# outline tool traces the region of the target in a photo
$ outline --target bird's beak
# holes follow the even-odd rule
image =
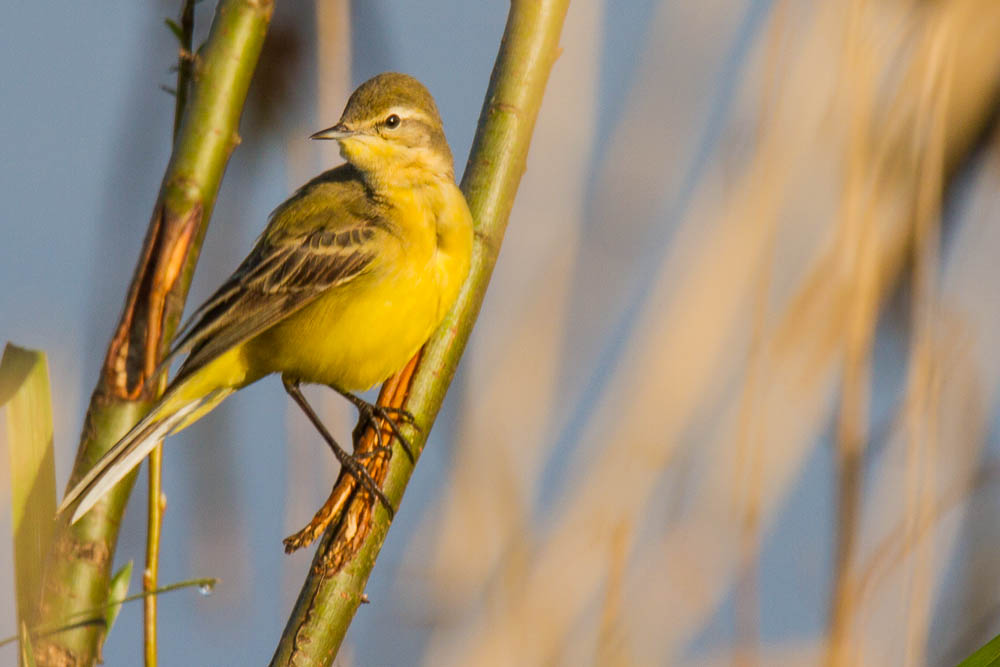
[[[344,123],[339,123],[329,128],[310,135],[310,139],[319,140],[338,140],[354,136],[358,132],[348,129]]]

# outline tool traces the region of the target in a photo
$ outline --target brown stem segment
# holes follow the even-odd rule
[[[423,349],[421,358],[384,385],[378,404],[405,408],[415,416],[415,425],[402,428],[418,457],[440,408],[483,301],[520,180],[525,170],[528,148],[549,73],[558,53],[558,43],[569,0],[513,0],[462,186],[476,223],[471,271],[453,309]],[[294,549],[316,536],[324,523],[336,518],[328,528],[275,653],[271,665],[331,665],[356,609],[362,602],[364,588],[388,530],[389,518],[383,507],[375,506],[367,493],[341,478],[317,520],[285,544]],[[413,469],[409,459],[399,451],[388,465],[381,463],[382,455],[374,455],[369,463],[374,479],[385,475],[383,490],[397,508]]]
[[[188,108],[178,134],[120,321],[110,343],[104,366],[91,400],[69,486],[73,484],[148,410],[157,393],[159,383],[149,382],[178,323],[210,214],[228,158],[239,141],[237,126],[272,12],[272,3],[265,0],[222,0],[218,5],[209,38],[192,71],[194,83]],[[76,524],[70,526],[66,517],[60,517],[48,566],[39,617],[40,624],[56,627],[73,614],[105,604],[118,529],[135,474],[125,479]],[[55,634],[35,643],[38,665],[94,665],[105,630],[99,623]]]

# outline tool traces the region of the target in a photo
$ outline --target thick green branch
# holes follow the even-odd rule
[[[179,320],[207,224],[228,158],[238,142],[238,122],[272,11],[271,1],[221,0],[207,42],[195,63],[191,96],[162,185],[121,318],[110,343],[104,367],[92,397],[69,485],[73,485],[148,409],[155,396],[158,384],[149,381]],[[39,621],[51,627],[79,612],[107,602],[109,576],[119,525],[135,475],[130,475],[73,527],[61,520],[49,560]],[[91,665],[97,660],[104,628],[88,626],[46,637],[35,645],[38,665]]]
[[[442,403],[481,306],[493,270],[526,160],[534,125],[551,68],[558,54],[558,43],[569,0],[513,0],[462,186],[477,226],[471,272],[453,310],[427,345],[406,391],[389,392],[407,396],[406,406],[416,417],[420,430],[410,429],[405,433],[419,453]],[[389,526],[389,517],[380,505],[359,548],[342,567],[328,568],[343,525],[335,523],[325,535],[272,661],[272,665],[330,665],[362,599],[364,588]],[[413,469],[406,456],[393,456],[383,488],[392,502],[399,504]]]

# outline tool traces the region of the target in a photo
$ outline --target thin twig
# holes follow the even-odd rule
[[[166,507],[166,498],[162,491],[162,441],[151,452],[148,461],[148,486],[146,564],[143,574],[143,589],[148,592],[158,589],[159,554],[163,513]],[[194,18],[194,0],[185,0],[181,12],[179,50],[173,132],[173,140],[176,141],[186,106],[192,70],[192,49]],[[146,667],[155,667],[157,663],[157,597],[149,594],[144,600],[144,658]],[[163,392],[166,376],[160,378],[157,394]]]
[[[116,600],[112,600],[101,606],[79,612],[60,623],[52,626],[43,626],[28,629],[32,637],[44,637],[85,625],[100,625],[106,623],[104,612],[116,606],[139,600],[143,600],[163,594],[188,588],[195,587],[207,594],[219,583],[219,579],[210,577],[181,581],[151,590],[135,594]],[[16,642],[20,635],[13,635],[0,639],[0,647]]]

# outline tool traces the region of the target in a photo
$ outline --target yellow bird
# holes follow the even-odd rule
[[[300,382],[329,385],[353,402],[365,418],[384,417],[400,437],[390,415],[351,393],[368,389],[402,368],[434,331],[452,305],[469,270],[473,227],[468,206],[454,179],[453,160],[433,98],[419,81],[401,73],[383,73],[365,82],[351,95],[338,124],[311,137],[338,141],[345,164],[317,176],[277,208],[249,256],[211,298],[196,311],[181,331],[164,364],[181,354],[189,355],[153,409],[96,463],[64,498],[60,512],[79,500],[72,521],[78,520],[165,437],[198,420],[233,392],[269,374],[280,373],[287,391],[315,424],[342,464],[392,510],[363,467],[335,443],[299,391]]]

